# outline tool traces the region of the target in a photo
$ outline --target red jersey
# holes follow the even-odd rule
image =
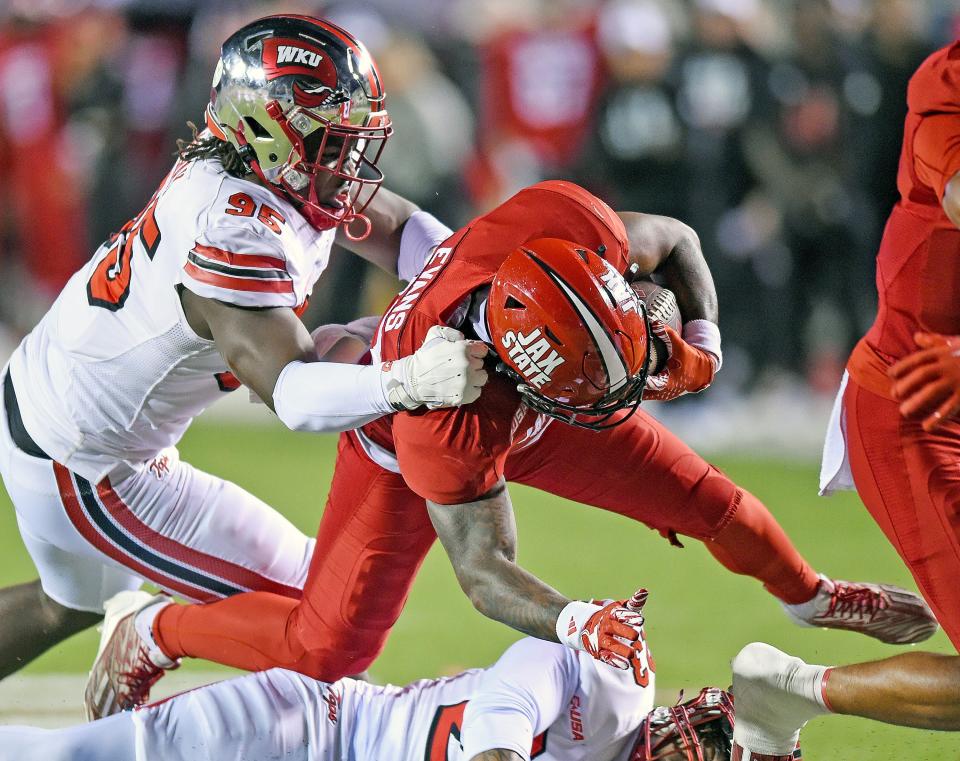
[[[918,331],[960,335],[960,232],[944,213],[941,203],[947,181],[960,170],[960,41],[933,53],[920,67],[910,81],[907,96],[908,107],[898,177],[899,200],[888,218],[877,258],[876,280],[879,296],[878,314],[873,325],[852,354],[848,367],[850,375],[862,386],[889,399],[890,383],[885,371],[890,364],[916,349],[912,335]]]
[[[490,284],[500,266],[511,252],[528,241],[547,236],[572,240],[602,254],[621,273],[628,267],[628,238],[620,218],[603,202],[571,182],[549,181],[526,188],[489,213],[475,219],[441,244],[418,276],[393,302],[380,321],[373,353],[385,362],[412,354],[422,343],[428,330],[437,323],[460,327],[465,323],[474,293]],[[548,422],[522,404],[513,382],[502,376],[492,376],[477,402],[459,408],[430,411],[422,409],[381,418],[363,427],[363,433],[379,446],[394,452],[407,485],[421,497],[442,504],[469,503],[486,492],[503,476],[505,461],[511,449],[529,442]]]

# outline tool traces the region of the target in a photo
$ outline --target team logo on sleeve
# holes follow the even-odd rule
[[[533,388],[539,389],[552,380],[552,373],[566,361],[552,346],[538,327],[525,335],[519,332],[509,331],[504,334],[501,341],[516,369]]]
[[[327,704],[327,718],[332,724],[337,725],[339,713],[342,702],[342,697],[338,689],[331,685],[323,692],[322,697],[323,701]]]
[[[571,736],[574,741],[582,741],[585,739],[581,706],[581,700],[579,696],[575,694],[570,701],[569,710],[569,715],[571,731]]]

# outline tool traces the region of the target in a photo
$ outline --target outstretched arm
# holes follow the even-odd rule
[[[473,502],[453,505],[444,505],[426,501],[431,520],[454,568],[458,581],[476,609],[484,615],[537,638],[557,642],[556,623],[561,612],[570,600],[516,563],[517,534],[513,510],[506,484],[502,480],[487,493]]]
[[[643,617],[639,612],[626,608],[622,602],[611,602],[605,606],[570,600],[516,563],[516,528],[512,506],[502,478],[490,491],[470,503],[445,505],[426,500],[431,520],[454,568],[460,585],[478,611],[517,630],[542,640],[561,643],[573,649],[585,651],[594,658],[622,670],[635,669],[640,673],[642,648],[637,644],[642,632]]]
[[[487,348],[478,342],[464,341],[461,333],[446,327],[433,327],[417,352],[387,366],[318,362],[313,339],[291,309],[282,307],[259,309],[242,308],[183,290],[179,296],[189,323],[199,335],[213,341],[229,367],[242,383],[255,392],[290,429],[320,432],[336,432],[352,429],[399,409],[413,409],[425,403],[432,407],[453,406],[475,400],[487,378],[481,362]]]

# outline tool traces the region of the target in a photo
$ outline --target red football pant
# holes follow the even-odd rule
[[[960,485],[960,422],[950,421],[935,433],[924,433],[919,421],[906,420],[900,415],[897,403],[867,391],[850,378],[844,396],[848,454],[858,493],[869,511],[909,568],[919,588],[955,647],[960,648]]]
[[[407,599],[411,584],[435,536],[424,502],[406,487],[401,477],[369,461],[351,433],[340,438],[337,464],[310,571],[300,601],[262,592],[246,593],[207,605],[169,606],[159,614],[154,629],[160,647],[171,657],[198,657],[249,670],[284,667],[327,681],[367,669],[380,652]],[[553,423],[536,444],[508,458],[507,479],[533,486],[563,497],[625,515],[667,535],[673,532],[701,539],[721,563],[734,572],[756,576],[776,595],[787,602],[801,602],[813,597],[819,580],[763,505],[702,459],[656,421],[641,412],[625,424],[602,434]]]

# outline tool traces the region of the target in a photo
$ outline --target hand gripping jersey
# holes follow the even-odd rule
[[[556,643],[524,638],[509,648],[491,669],[467,671],[455,677],[418,681],[404,687],[378,686],[347,679],[325,684],[288,671],[274,669],[200,689],[134,713],[138,737],[138,757],[155,761],[195,761],[202,758],[232,761],[282,758],[289,761],[465,761],[484,751],[500,747],[538,761],[626,761],[641,723],[654,704],[654,679],[639,687],[629,672],[620,671]]]
[[[194,416],[238,385],[212,342],[195,335],[185,319],[176,288],[181,286],[201,296],[244,307],[302,307],[327,263],[335,231],[316,232],[291,205],[259,185],[228,175],[216,160],[178,162],[143,211],[97,251],[92,260],[72,277],[47,314],[15,351],[9,365],[25,426],[38,445],[57,462],[95,482],[122,462],[139,463],[150,459],[180,438]]]
[[[600,253],[621,273],[629,267],[627,234],[619,217],[603,202],[573,183],[549,180],[524,189],[492,211],[472,221],[440,245],[420,273],[394,301],[380,323],[373,349],[375,362],[401,358],[419,347],[431,326],[440,323],[460,328],[479,315],[482,323],[482,298],[501,264],[514,249],[528,241],[548,236],[574,241]],[[531,444],[550,421],[522,405],[511,380],[493,374],[477,402],[455,409],[407,413],[382,418],[364,427],[357,436],[373,460],[390,469],[401,471],[408,485],[420,496],[442,504],[471,501],[486,492],[502,477],[504,462],[511,449]],[[558,360],[563,358],[563,348],[556,346]]]
[[[848,368],[852,377],[862,386],[883,397],[890,398],[890,382],[885,373],[888,366],[916,348],[912,336],[917,331],[960,334],[960,306],[956,297],[960,287],[960,232],[944,213],[941,202],[947,181],[960,170],[960,43],[955,43],[931,55],[911,78],[907,96],[908,107],[898,178],[899,200],[889,216],[877,258],[876,281],[879,297],[878,317],[852,355]]]

